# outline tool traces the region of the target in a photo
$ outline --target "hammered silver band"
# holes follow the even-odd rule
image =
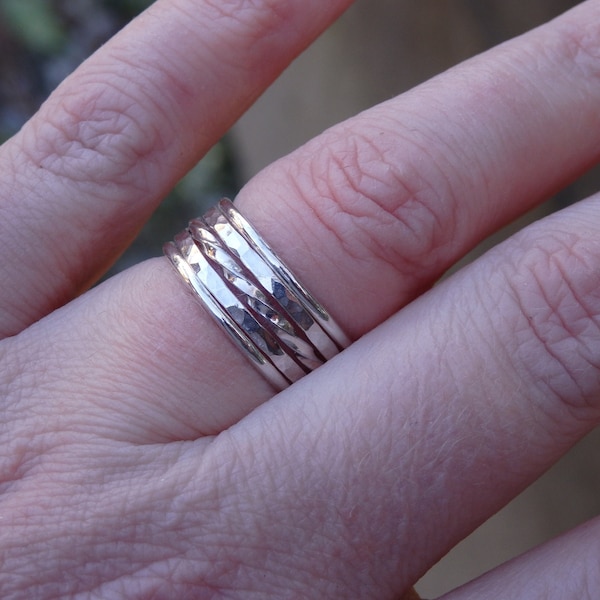
[[[202,217],[191,221],[186,229],[163,247],[165,253],[194,294],[235,343],[276,389],[281,390],[327,361],[351,342],[327,312],[298,280],[229,199],[223,199]]]

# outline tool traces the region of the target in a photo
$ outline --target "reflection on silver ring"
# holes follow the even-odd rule
[[[165,243],[164,251],[190,289],[235,343],[276,389],[281,390],[316,368],[350,344],[349,339],[326,311],[298,280],[252,226],[228,199],[223,199],[202,217],[191,221],[187,229],[176,236],[174,242]]]

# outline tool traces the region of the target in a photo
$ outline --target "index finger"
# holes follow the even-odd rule
[[[323,3],[317,0],[222,0],[159,0],[85,63],[61,85],[22,131],[0,149],[2,214],[0,229],[3,257],[2,272],[3,296],[0,302],[0,336],[12,335],[74,296],[117,256],[172,186],[210,148],[286,65],[350,4],[352,0],[334,0]]]

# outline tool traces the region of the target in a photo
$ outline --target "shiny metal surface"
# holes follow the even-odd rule
[[[202,218],[192,220],[187,230],[176,236],[175,241],[165,245],[165,253],[195,296],[223,328],[234,342],[276,389],[281,390],[322,364],[349,344],[349,340],[329,315],[283,263],[257,232],[227,199],[223,199]]]

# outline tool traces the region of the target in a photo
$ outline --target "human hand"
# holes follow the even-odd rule
[[[1,152],[3,213],[0,229],[3,242],[0,366],[4,417],[0,428],[0,589],[3,598],[396,598],[407,590],[440,556],[527,485],[598,422],[600,277],[597,197],[533,225],[431,290],[441,275],[479,241],[598,161],[600,2],[592,0],[545,27],[467,63],[402,96],[334,128],[256,177],[239,195],[238,206],[356,341],[351,348],[277,397],[187,293],[165,259],[149,260],[69,302],[121,249],[164,194],[304,45],[351,3],[347,0],[236,1],[161,0],[79,69]],[[581,598],[599,588],[595,521],[451,594],[446,598]]]

